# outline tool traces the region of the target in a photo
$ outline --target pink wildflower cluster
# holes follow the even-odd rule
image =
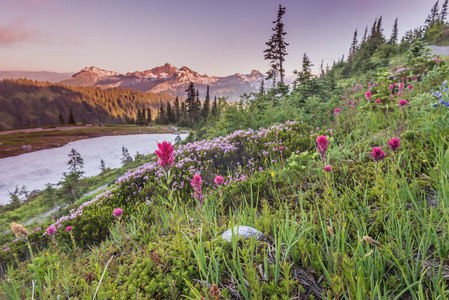
[[[408,101],[403,99],[402,99],[398,101],[399,106],[402,107],[403,107],[408,104]]]
[[[385,157],[385,155],[381,148],[377,147],[376,147],[372,149],[371,155],[373,160],[377,162],[381,160]]]
[[[116,208],[113,212],[112,215],[119,218],[122,216],[123,212],[124,211],[120,208]]]
[[[392,151],[395,152],[400,146],[400,140],[397,138],[392,138],[388,143],[389,146]]]
[[[323,161],[325,161],[326,157],[325,155],[327,151],[329,143],[329,142],[326,136],[321,135],[321,136],[318,137],[316,141],[317,143],[317,149]]]
[[[173,154],[174,150],[172,144],[164,141],[165,142],[157,144],[158,150],[155,151],[158,158],[158,162],[164,171],[167,171],[173,166],[174,162],[174,158]]]

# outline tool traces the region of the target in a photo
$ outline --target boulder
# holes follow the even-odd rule
[[[21,146],[21,149],[24,151],[28,152],[32,150],[32,146],[30,145],[25,145]]]
[[[235,235],[239,237],[244,237],[242,238],[246,239],[250,237],[255,237],[259,240],[263,238],[264,238],[264,234],[254,228],[246,226],[235,226],[233,229]],[[223,239],[228,241],[229,243],[232,239],[232,229],[228,229],[228,230],[224,232],[221,236]]]

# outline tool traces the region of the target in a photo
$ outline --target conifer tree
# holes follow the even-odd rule
[[[280,77],[280,81],[283,85],[284,72],[283,63],[285,60],[285,56],[287,55],[286,48],[289,44],[285,42],[284,37],[287,34],[284,30],[284,25],[282,21],[282,17],[285,13],[285,7],[279,6],[277,18],[273,23],[276,25],[272,29],[274,33],[272,35],[270,39],[266,44],[268,47],[264,52],[264,59],[270,61],[271,65],[271,69],[267,73],[267,79],[273,79],[275,86],[276,75],[279,71]]]
[[[179,100],[178,96],[177,96],[174,103],[174,109],[175,121],[173,122],[179,122],[180,120],[180,109]]]
[[[61,113],[62,112],[59,112],[58,123],[58,125],[64,125],[65,123],[64,119]]]
[[[432,8],[430,13],[427,17],[425,21],[425,27],[427,28],[434,24],[439,18],[438,7],[439,0],[437,0],[433,7]]]
[[[167,102],[166,115],[167,123],[171,123],[169,124],[175,123],[174,111],[172,109],[170,102]]]
[[[162,103],[160,105],[159,113],[157,118],[158,122],[157,123],[162,125],[166,123],[166,116],[164,107]]]
[[[186,109],[185,104],[184,102],[181,102],[181,119],[185,120],[186,119],[187,119]],[[180,119],[178,119],[178,121],[179,123]]]
[[[196,111],[197,111],[196,94],[193,82],[190,82],[190,83],[186,91],[187,93],[187,98],[185,103],[187,114],[188,112],[188,118],[191,123],[194,120]]]
[[[214,97],[214,101],[212,106],[212,110],[211,112],[214,118],[215,120],[218,114],[217,99],[215,95]]]
[[[152,121],[152,117],[150,108],[148,108],[147,111],[147,122],[149,125]]]
[[[353,59],[357,51],[358,40],[357,39],[357,29],[356,29],[353,36],[353,41],[351,45],[350,51],[349,52],[348,61]]]
[[[440,21],[441,23],[445,23],[447,15],[448,9],[448,0],[445,0],[445,1],[442,6],[441,9],[440,17]]]
[[[365,30],[362,40],[362,44],[366,42],[367,40],[368,24],[365,28]]]
[[[397,43],[398,39],[398,18],[396,18],[394,24],[391,37],[389,43],[393,45],[395,45]]]
[[[297,81],[302,84],[311,79],[312,75],[311,67],[313,66],[313,65],[308,57],[306,53],[304,53],[303,58],[302,67],[301,71],[294,70],[296,71],[292,72],[298,76]]]
[[[259,90],[259,94],[262,95],[265,93],[264,82],[264,78],[262,78],[261,85]]]
[[[76,123],[73,113],[72,109],[70,107],[69,113],[68,124],[76,124]]]
[[[204,102],[203,108],[201,112],[201,117],[202,115],[203,120],[207,121],[209,115],[210,109],[210,101],[209,88],[209,84],[207,87],[206,96]]]

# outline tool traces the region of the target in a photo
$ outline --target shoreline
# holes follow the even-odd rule
[[[0,159],[37,151],[48,149],[61,147],[71,142],[86,139],[105,136],[126,135],[175,133],[177,129],[170,126],[161,127],[157,126],[116,125],[92,126],[74,126],[47,128],[31,128],[0,131]],[[186,133],[185,130],[180,130],[180,133]]]

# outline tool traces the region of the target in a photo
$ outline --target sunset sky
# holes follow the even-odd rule
[[[401,38],[405,31],[422,25],[435,1],[428,0],[378,0],[374,1],[360,0],[295,0],[283,1],[261,0],[228,0],[224,1],[210,0],[166,0],[162,1],[142,0],[0,0],[0,70],[13,70],[75,72],[87,66],[93,66],[122,73],[149,69],[168,62],[178,67],[185,65],[202,74],[223,76],[238,73],[249,73],[253,68],[265,72],[268,68],[268,62],[263,60],[263,51],[272,33],[272,22],[276,17],[279,3],[287,8],[284,17],[287,42],[291,44],[287,49],[286,69],[287,75],[300,67],[304,51],[308,54],[317,69],[322,59],[330,64],[348,52],[354,30],[358,28],[360,39],[367,24],[370,28],[376,18],[382,14],[384,33],[389,39],[395,17],[399,18],[399,31]]]

